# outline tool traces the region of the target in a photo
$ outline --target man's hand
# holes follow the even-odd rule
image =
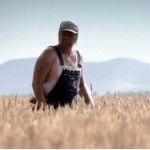
[[[90,98],[88,97],[84,99],[84,101],[86,104],[91,106],[92,109],[93,107],[94,109],[95,105],[93,98]]]
[[[44,101],[38,101],[37,108],[38,111],[41,107],[43,111],[45,111],[48,105],[47,105],[46,101],[42,102]]]

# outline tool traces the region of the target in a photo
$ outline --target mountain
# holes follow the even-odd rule
[[[150,73],[150,64],[142,62],[137,60],[125,58],[116,58],[118,59],[113,59],[109,61],[101,62],[85,63],[84,68],[84,73],[88,82],[92,83],[93,89],[93,91],[95,91],[99,93],[114,92],[118,91],[127,92],[133,91],[134,92],[142,91],[146,91],[150,90],[150,77],[149,79]]]
[[[148,63],[142,62],[137,60],[125,58],[118,58],[107,61],[101,62],[85,62],[83,66],[83,73],[87,82],[89,86],[92,85],[92,91],[97,93],[99,94],[103,94],[107,92],[113,92],[120,91],[124,92],[135,91],[146,91],[150,90],[150,64]],[[33,69],[36,61],[36,58],[29,58],[25,59],[16,59],[5,62],[7,63],[0,64],[0,95],[14,94],[18,94],[18,95],[22,94],[25,95],[30,94],[33,92],[31,86],[33,73]]]
[[[6,94],[28,94],[32,93],[32,86],[31,88],[32,78],[33,70],[36,60],[36,58],[29,58],[27,59],[17,59],[11,60],[7,62],[0,65],[0,95]]]

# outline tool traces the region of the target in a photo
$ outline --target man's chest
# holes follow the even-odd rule
[[[64,64],[64,66],[68,66],[77,67],[77,57],[75,53],[69,56],[67,55],[63,55],[62,53],[62,57]]]

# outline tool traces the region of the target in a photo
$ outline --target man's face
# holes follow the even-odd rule
[[[68,31],[62,31],[60,32],[59,33],[59,44],[60,44],[67,47],[69,46],[69,47],[74,45],[77,41],[78,35]]]

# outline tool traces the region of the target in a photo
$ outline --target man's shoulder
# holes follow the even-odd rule
[[[76,50],[78,56],[81,57],[82,57],[82,56],[79,50]]]
[[[83,58],[80,52],[78,51],[80,50],[76,50],[79,62],[82,64],[83,62]]]
[[[46,53],[56,53],[55,48],[55,46],[49,46],[43,51]]]
[[[55,61],[56,57],[56,53],[54,48],[49,46],[48,47],[44,49],[44,50],[38,58],[39,59],[36,61],[40,62],[44,62],[42,63],[47,62]]]
[[[43,57],[43,55],[49,57],[55,57],[56,56],[56,52],[54,46],[49,46],[43,51],[42,55]]]

